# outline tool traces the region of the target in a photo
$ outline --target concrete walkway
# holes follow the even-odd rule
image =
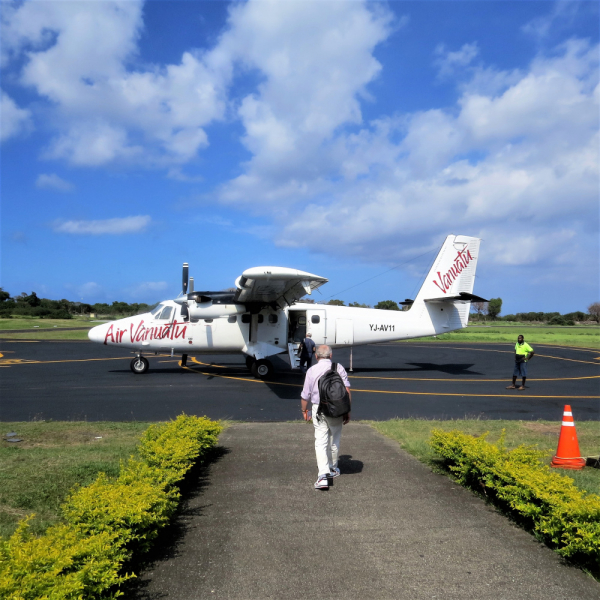
[[[178,533],[125,598],[186,600],[212,598],[233,599],[400,599],[545,600],[549,598],[596,600],[600,597],[600,585],[579,570],[562,564],[561,558],[445,476],[435,474],[367,425],[352,423],[343,429],[341,475],[327,493],[312,490],[316,474],[312,426],[301,423],[234,424],[220,438],[225,453],[210,466],[207,485],[190,497],[174,527]]]

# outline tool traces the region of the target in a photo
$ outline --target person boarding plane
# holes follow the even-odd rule
[[[182,292],[177,298],[159,303],[151,312],[106,323],[89,330],[89,339],[100,344],[132,349],[136,354],[130,365],[133,373],[142,374],[148,370],[149,363],[144,354],[169,352],[182,355],[182,364],[186,365],[187,355],[243,353],[247,366],[257,378],[265,379],[273,373],[273,366],[268,357],[288,352],[292,368],[299,368],[299,346],[309,331],[316,345],[325,344],[336,348],[435,335],[467,327],[471,301],[487,301],[472,294],[481,239],[457,235],[448,235],[416,298],[400,303],[410,307],[405,312],[305,303],[299,299],[328,282],[326,278],[290,268],[276,267],[257,267],[246,270],[235,282],[235,292],[194,292],[192,277],[188,288],[188,264],[184,262]]]

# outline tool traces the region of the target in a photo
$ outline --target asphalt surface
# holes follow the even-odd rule
[[[436,474],[368,426],[351,423],[343,429],[340,465],[342,474],[327,492],[313,490],[316,468],[312,425],[296,423],[240,423],[222,433],[220,457],[199,478],[168,536],[160,539],[164,550],[155,553],[148,567],[124,595],[131,600],[191,600],[209,598],[240,599],[378,599],[415,600],[436,598],[490,600],[598,600],[600,585],[580,570],[565,565],[558,556],[472,494],[443,475]]]
[[[286,421],[300,418],[299,398],[303,381],[302,373],[291,371],[285,355],[272,358],[278,371],[266,382],[254,379],[245,366],[243,357],[234,355],[190,357],[187,368],[181,368],[178,357],[150,356],[150,370],[144,375],[134,375],[128,367],[133,355],[122,349],[98,345],[85,341],[43,341],[31,342],[0,339],[0,420],[11,421],[38,419],[73,420],[165,420],[184,413],[245,421]],[[600,420],[600,351],[537,345],[531,340],[537,354],[529,364],[528,389],[521,391],[504,389],[511,381],[513,365],[513,344],[391,343],[354,348],[351,381],[353,392],[353,419],[379,419],[398,417],[441,418],[539,419],[560,420],[566,403],[572,406],[576,420]],[[349,367],[350,350],[334,351],[334,359]]]

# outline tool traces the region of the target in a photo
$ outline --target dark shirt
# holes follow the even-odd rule
[[[315,348],[316,344],[312,339],[307,337],[302,343],[301,352],[301,356],[308,358],[312,358]]]

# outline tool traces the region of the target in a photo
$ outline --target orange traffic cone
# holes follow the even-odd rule
[[[570,405],[565,405],[562,424],[557,451],[551,462],[552,467],[578,470],[584,468],[586,464],[586,459],[581,456],[574,422]]]

